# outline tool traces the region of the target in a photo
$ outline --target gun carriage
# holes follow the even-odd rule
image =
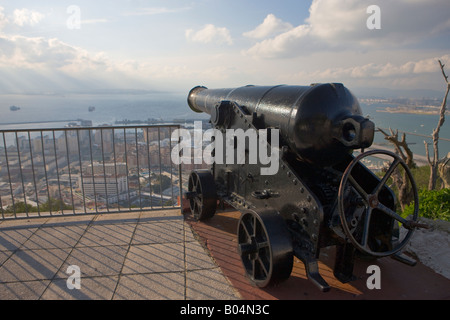
[[[401,254],[401,250],[408,242],[415,228],[422,226],[418,222],[418,196],[414,180],[409,169],[399,156],[391,152],[382,150],[363,151],[372,145],[375,129],[374,123],[363,116],[358,101],[346,87],[338,83],[330,83],[307,86],[248,86],[230,89],[208,89],[200,86],[192,89],[188,97],[188,104],[193,111],[209,113],[212,126],[221,133],[224,140],[228,129],[254,129],[257,133],[267,129],[267,154],[278,153],[275,174],[262,175],[261,169],[264,165],[259,160],[255,163],[249,161],[250,142],[245,145],[245,163],[213,163],[210,170],[193,170],[190,175],[186,194],[193,216],[199,220],[209,219],[215,214],[218,201],[223,201],[241,212],[237,233],[238,251],[248,278],[254,286],[265,287],[286,279],[291,275],[294,255],[304,263],[307,276],[323,291],[329,291],[329,286],[319,273],[318,260],[321,248],[336,245],[334,275],[343,283],[353,280],[353,268],[356,254],[360,254],[376,258],[390,256],[414,266],[414,261]],[[387,184],[398,170],[407,178],[411,189],[414,206],[414,214],[408,221],[397,214],[397,202],[395,194]],[[366,167],[362,161],[374,156],[380,156],[392,163],[380,177]],[[271,141],[270,134],[275,128],[279,134],[278,144]],[[227,141],[218,144],[225,148]],[[400,228],[405,228],[406,232],[400,233]],[[360,149],[356,157],[353,152]]]

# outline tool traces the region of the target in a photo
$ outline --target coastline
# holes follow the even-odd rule
[[[408,114],[427,115],[437,115],[437,117],[440,113],[440,111],[430,111],[414,110],[394,109],[387,108],[385,109],[377,109],[376,112],[392,113],[399,114]],[[445,114],[446,115],[450,115],[450,111],[446,111]]]

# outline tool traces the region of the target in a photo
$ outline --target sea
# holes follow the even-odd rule
[[[208,115],[196,113],[190,110],[187,104],[187,93],[146,93],[144,94],[78,94],[56,95],[0,95],[0,130],[48,128],[61,128],[74,121],[87,120],[91,121],[93,126],[105,125],[116,125],[121,123],[125,120],[132,122],[141,121],[145,122],[148,118],[163,122],[168,122],[172,121],[190,123],[196,120],[208,119]],[[395,105],[381,104],[361,104],[363,115],[368,117],[374,122],[376,127],[398,130],[400,134],[407,131],[406,140],[413,152],[419,155],[425,155],[424,141],[431,143],[431,134],[436,127],[439,119],[438,115],[405,114],[384,112],[384,108]],[[445,139],[450,140],[450,115],[440,130],[440,137]],[[439,146],[441,158],[450,152],[450,141],[440,139]],[[389,145],[381,133],[376,133],[374,143],[380,145]],[[10,110],[10,106],[17,106],[21,110],[14,111]],[[433,149],[430,145],[430,155]]]

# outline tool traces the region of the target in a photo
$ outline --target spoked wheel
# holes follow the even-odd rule
[[[383,150],[374,150],[359,155],[349,164],[342,177],[338,195],[338,206],[341,223],[344,233],[353,245],[361,252],[377,257],[393,255],[403,248],[408,242],[415,228],[425,226],[418,223],[418,196],[416,186],[409,168],[399,156],[391,152]],[[395,211],[395,202],[392,198],[390,190],[386,184],[397,170],[402,173],[410,187],[413,196],[414,210],[411,220],[406,220]],[[389,160],[390,164],[383,176],[376,185],[367,184],[358,173],[360,166],[359,162],[365,158],[379,154]],[[405,236],[392,241],[395,237],[388,232],[395,227],[395,223],[399,224],[408,230]],[[385,244],[380,245],[381,241]]]
[[[186,197],[189,201],[191,213],[196,220],[202,221],[213,217],[216,211],[217,201],[216,189],[214,179],[210,171],[208,170],[199,170],[195,171],[192,171],[189,178],[188,187],[188,192],[186,193]]]
[[[266,211],[258,214],[252,210],[243,214],[240,219],[238,226],[238,252],[240,256],[248,278],[253,285],[259,287],[266,287],[277,283],[286,279],[290,276],[293,266],[293,249],[290,235],[283,219],[274,211]]]

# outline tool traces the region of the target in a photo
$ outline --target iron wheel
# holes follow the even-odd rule
[[[216,189],[214,179],[210,171],[208,170],[199,170],[195,171],[192,171],[189,177],[187,197],[190,205],[190,209],[194,219],[202,221],[213,217],[216,211],[217,205],[217,200]]]
[[[253,285],[261,288],[273,285],[285,280],[290,276],[293,266],[293,251],[291,238],[289,232],[283,219],[276,211],[268,211],[257,213],[253,211],[246,212],[241,217],[238,226],[238,251],[248,278]]]

